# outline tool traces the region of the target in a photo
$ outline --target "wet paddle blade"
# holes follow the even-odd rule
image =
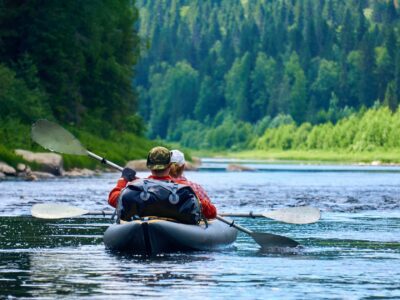
[[[45,219],[55,219],[70,218],[79,216],[87,214],[89,211],[76,207],[63,204],[53,203],[55,204],[37,204],[32,206],[31,213],[33,217]]]
[[[296,224],[308,224],[317,222],[321,218],[320,210],[316,208],[308,206],[301,207],[293,207],[281,209],[273,211],[266,212],[262,214],[264,217],[283,222],[287,223]]]
[[[31,134],[32,139],[40,145],[45,148],[51,151],[56,152],[67,154],[82,155],[87,155],[87,151],[75,137],[69,132],[57,124],[43,119],[41,119],[32,125]]]
[[[267,233],[252,232],[251,235],[254,240],[263,248],[276,248],[291,247],[295,247],[299,245],[299,243],[291,239],[286,237],[273,234]]]

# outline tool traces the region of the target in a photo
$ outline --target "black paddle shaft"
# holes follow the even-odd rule
[[[217,219],[251,236],[260,246],[264,248],[279,247],[295,247],[299,245],[299,243],[289,238],[282,236],[268,233],[264,233],[254,232],[248,229],[237,224],[236,225],[234,221],[230,221],[218,215],[217,214]]]

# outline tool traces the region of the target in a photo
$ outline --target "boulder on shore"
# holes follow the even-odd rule
[[[47,172],[32,171],[34,172],[32,172],[26,176],[27,181],[28,180],[45,179],[50,179],[55,177],[55,175]]]
[[[145,159],[142,159],[138,160],[134,160],[128,161],[126,165],[124,166],[130,168],[136,171],[148,171],[146,164],[147,161]]]
[[[0,180],[4,180],[6,177],[6,175],[4,173],[0,172]]]
[[[226,169],[227,171],[234,172],[238,172],[246,171],[251,172],[256,171],[255,169],[241,165],[233,164],[229,164]]]
[[[72,169],[68,171],[65,171],[63,175],[65,176],[72,177],[88,177],[96,175],[97,173],[96,171],[90,170],[86,168],[81,169],[75,168]]]
[[[18,163],[17,168],[17,172],[22,173],[29,173],[31,172],[31,168],[25,164],[21,163]]]
[[[18,149],[14,151],[18,155],[22,156],[26,161],[30,162],[34,162],[40,165],[40,171],[46,172],[58,176],[64,174],[63,165],[63,160],[61,155],[54,153],[34,153],[30,151]]]
[[[199,164],[195,162],[190,162],[186,161],[185,164],[185,170],[190,171],[197,171],[198,169]]]
[[[2,173],[6,175],[16,176],[16,172],[15,168],[14,168],[3,162],[0,162],[0,173]]]

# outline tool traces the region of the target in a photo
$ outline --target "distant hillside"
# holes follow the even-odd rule
[[[234,1],[230,0],[137,0],[140,17],[139,33],[148,48],[142,51],[142,58],[137,68],[137,83],[141,98],[140,105],[141,114],[149,124],[149,136],[178,141],[186,145],[199,148],[210,147],[230,147],[235,144],[248,145],[247,135],[249,131],[259,131],[260,135],[271,120],[275,120],[274,126],[291,118],[298,124],[308,122],[315,124],[336,121],[365,107],[388,106],[393,112],[397,109],[400,97],[400,33],[398,1],[372,0],[345,1],[339,0],[279,0],[275,1],[255,0]],[[230,124],[238,128],[239,133],[214,131],[221,126],[230,128]],[[197,132],[202,132],[203,137],[196,140]]]

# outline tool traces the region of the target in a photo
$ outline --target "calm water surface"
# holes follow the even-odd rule
[[[99,177],[82,179],[57,179],[35,182],[13,181],[0,182],[0,299],[6,299],[35,297],[39,299],[69,298],[90,299],[130,299],[134,296],[165,299],[179,299],[183,297],[195,299],[226,299],[230,297],[242,299],[400,299],[400,173],[393,168],[372,170],[347,167],[342,171],[326,167],[326,171],[310,168],[281,168],[269,165],[262,172],[238,173],[207,171],[187,173],[187,177],[202,184],[207,190],[221,212],[255,212],[289,206],[310,205],[320,208],[323,213],[321,221],[310,225],[290,225],[266,220],[236,219],[239,223],[255,231],[275,233],[297,239],[304,247],[293,253],[265,253],[247,236],[242,233],[231,247],[215,252],[202,252],[170,254],[152,258],[144,258],[115,254],[105,249],[102,243],[102,234],[111,222],[108,218],[88,217],[51,221],[40,220],[30,217],[30,207],[36,203],[66,203],[93,210],[107,208],[106,199],[119,174],[105,174]]]

